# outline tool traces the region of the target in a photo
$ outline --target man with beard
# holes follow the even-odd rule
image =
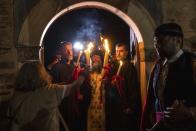
[[[78,106],[79,104],[79,112],[80,110],[79,117],[79,122],[76,126],[81,128],[78,128],[78,131],[102,131],[102,129],[97,125],[102,125],[103,128],[104,126],[104,124],[99,124],[105,121],[103,121],[104,115],[104,107],[100,108],[101,103],[102,99],[100,99],[102,95],[101,89],[99,84],[96,83],[100,83],[101,85],[101,80],[102,60],[102,52],[98,50],[94,50],[96,51],[93,51],[91,56],[92,64],[91,72],[88,77],[80,88],[80,92],[79,101]],[[89,64],[90,64],[90,55],[86,52],[85,51],[86,59],[86,63]],[[100,78],[98,82],[95,82],[98,77]],[[98,115],[103,117],[97,117]]]
[[[157,27],[154,34],[154,45],[158,55],[160,59],[156,63],[151,74],[149,83],[147,99],[145,108],[142,117],[141,131],[146,131],[147,129],[150,131],[196,131],[196,97],[195,92],[196,92],[195,69],[196,71],[195,64],[196,56],[192,53],[182,50],[183,42],[183,33],[182,29],[179,24],[173,23],[166,23]]]
[[[73,56],[72,43],[68,42],[61,42],[61,46],[62,48],[60,50],[61,59],[57,61],[58,60],[54,60],[53,64],[50,68],[50,72],[53,77],[55,83],[66,82],[66,83],[70,83],[72,80],[72,75],[74,68],[73,60]]]
[[[103,81],[103,77],[101,73],[102,69],[102,52],[101,52],[97,50],[95,51],[94,51],[91,58],[92,58],[92,63],[95,68],[92,71],[89,76],[89,82],[91,89],[91,100],[90,105],[88,111],[88,130],[86,131],[105,131],[105,114],[104,101],[105,97],[104,92],[103,86],[104,88]]]
[[[137,74],[136,69],[133,64],[132,64],[128,58],[128,47],[126,44],[122,43],[118,43],[116,46],[116,60],[115,62],[111,64],[111,69],[112,79],[109,87],[106,88],[106,131],[137,131],[138,129],[138,122],[140,114],[140,95]],[[119,62],[122,60],[123,64],[119,73],[117,75],[117,71],[119,67]]]

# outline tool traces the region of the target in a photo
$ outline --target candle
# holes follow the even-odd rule
[[[81,51],[80,50],[77,60],[77,63],[76,63],[78,67],[80,60],[81,56],[83,52]]]
[[[104,38],[101,36],[100,37],[101,42],[102,42]]]
[[[91,66],[89,67],[92,67],[92,62],[90,57],[91,51],[94,46],[92,42],[91,42],[87,45],[87,49],[85,51],[87,64]]]
[[[104,44],[103,42],[104,46],[103,44],[105,51],[104,58],[103,67],[104,67],[108,64],[109,56],[109,51],[110,53],[108,41],[107,39],[104,39]],[[102,77],[104,77],[105,73],[103,68],[101,73]]]
[[[86,50],[84,51],[86,58],[86,64],[89,65],[90,63],[90,53]]]
[[[123,63],[120,59],[120,64],[117,71],[116,75],[119,75],[121,69],[123,64]]]
[[[108,64],[109,56],[109,51],[110,53],[108,41],[107,39],[104,39],[104,46],[105,50],[104,61],[103,66],[106,66]]]

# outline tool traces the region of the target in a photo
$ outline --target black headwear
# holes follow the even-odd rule
[[[169,35],[170,36],[179,36],[183,37],[183,32],[181,26],[175,23],[174,23],[170,22],[172,23],[167,23],[159,25],[155,30],[154,35],[157,36],[161,35],[165,36]]]
[[[103,59],[103,52],[100,50],[96,49],[92,51],[91,56],[96,55],[100,56],[102,61]]]

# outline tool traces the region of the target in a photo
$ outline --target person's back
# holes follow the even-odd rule
[[[43,66],[39,61],[31,61],[23,64],[17,76],[14,84],[15,90],[13,97],[11,100],[10,116],[12,121],[11,130],[14,131],[59,131],[59,119],[60,115],[58,110],[58,106],[59,106],[63,98],[74,92],[83,82],[88,73],[89,69],[85,70],[81,73],[82,77],[79,75],[78,79],[71,83],[66,85],[62,84],[61,85],[55,84],[51,84],[51,78],[46,71]]]
[[[39,88],[33,91],[29,91],[25,92],[23,91],[16,91],[12,99],[11,106],[11,110],[13,118],[13,122],[12,129],[13,131],[22,130],[43,131],[54,131],[58,129],[59,129],[59,122],[57,113],[58,109],[56,108],[59,104],[61,100],[62,99],[58,97],[63,95],[61,90],[58,91],[54,86],[51,87]]]

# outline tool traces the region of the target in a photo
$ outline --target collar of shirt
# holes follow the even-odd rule
[[[181,48],[173,57],[172,56],[170,60],[169,58],[167,62],[170,63],[174,62],[175,61],[183,54],[183,50]]]

